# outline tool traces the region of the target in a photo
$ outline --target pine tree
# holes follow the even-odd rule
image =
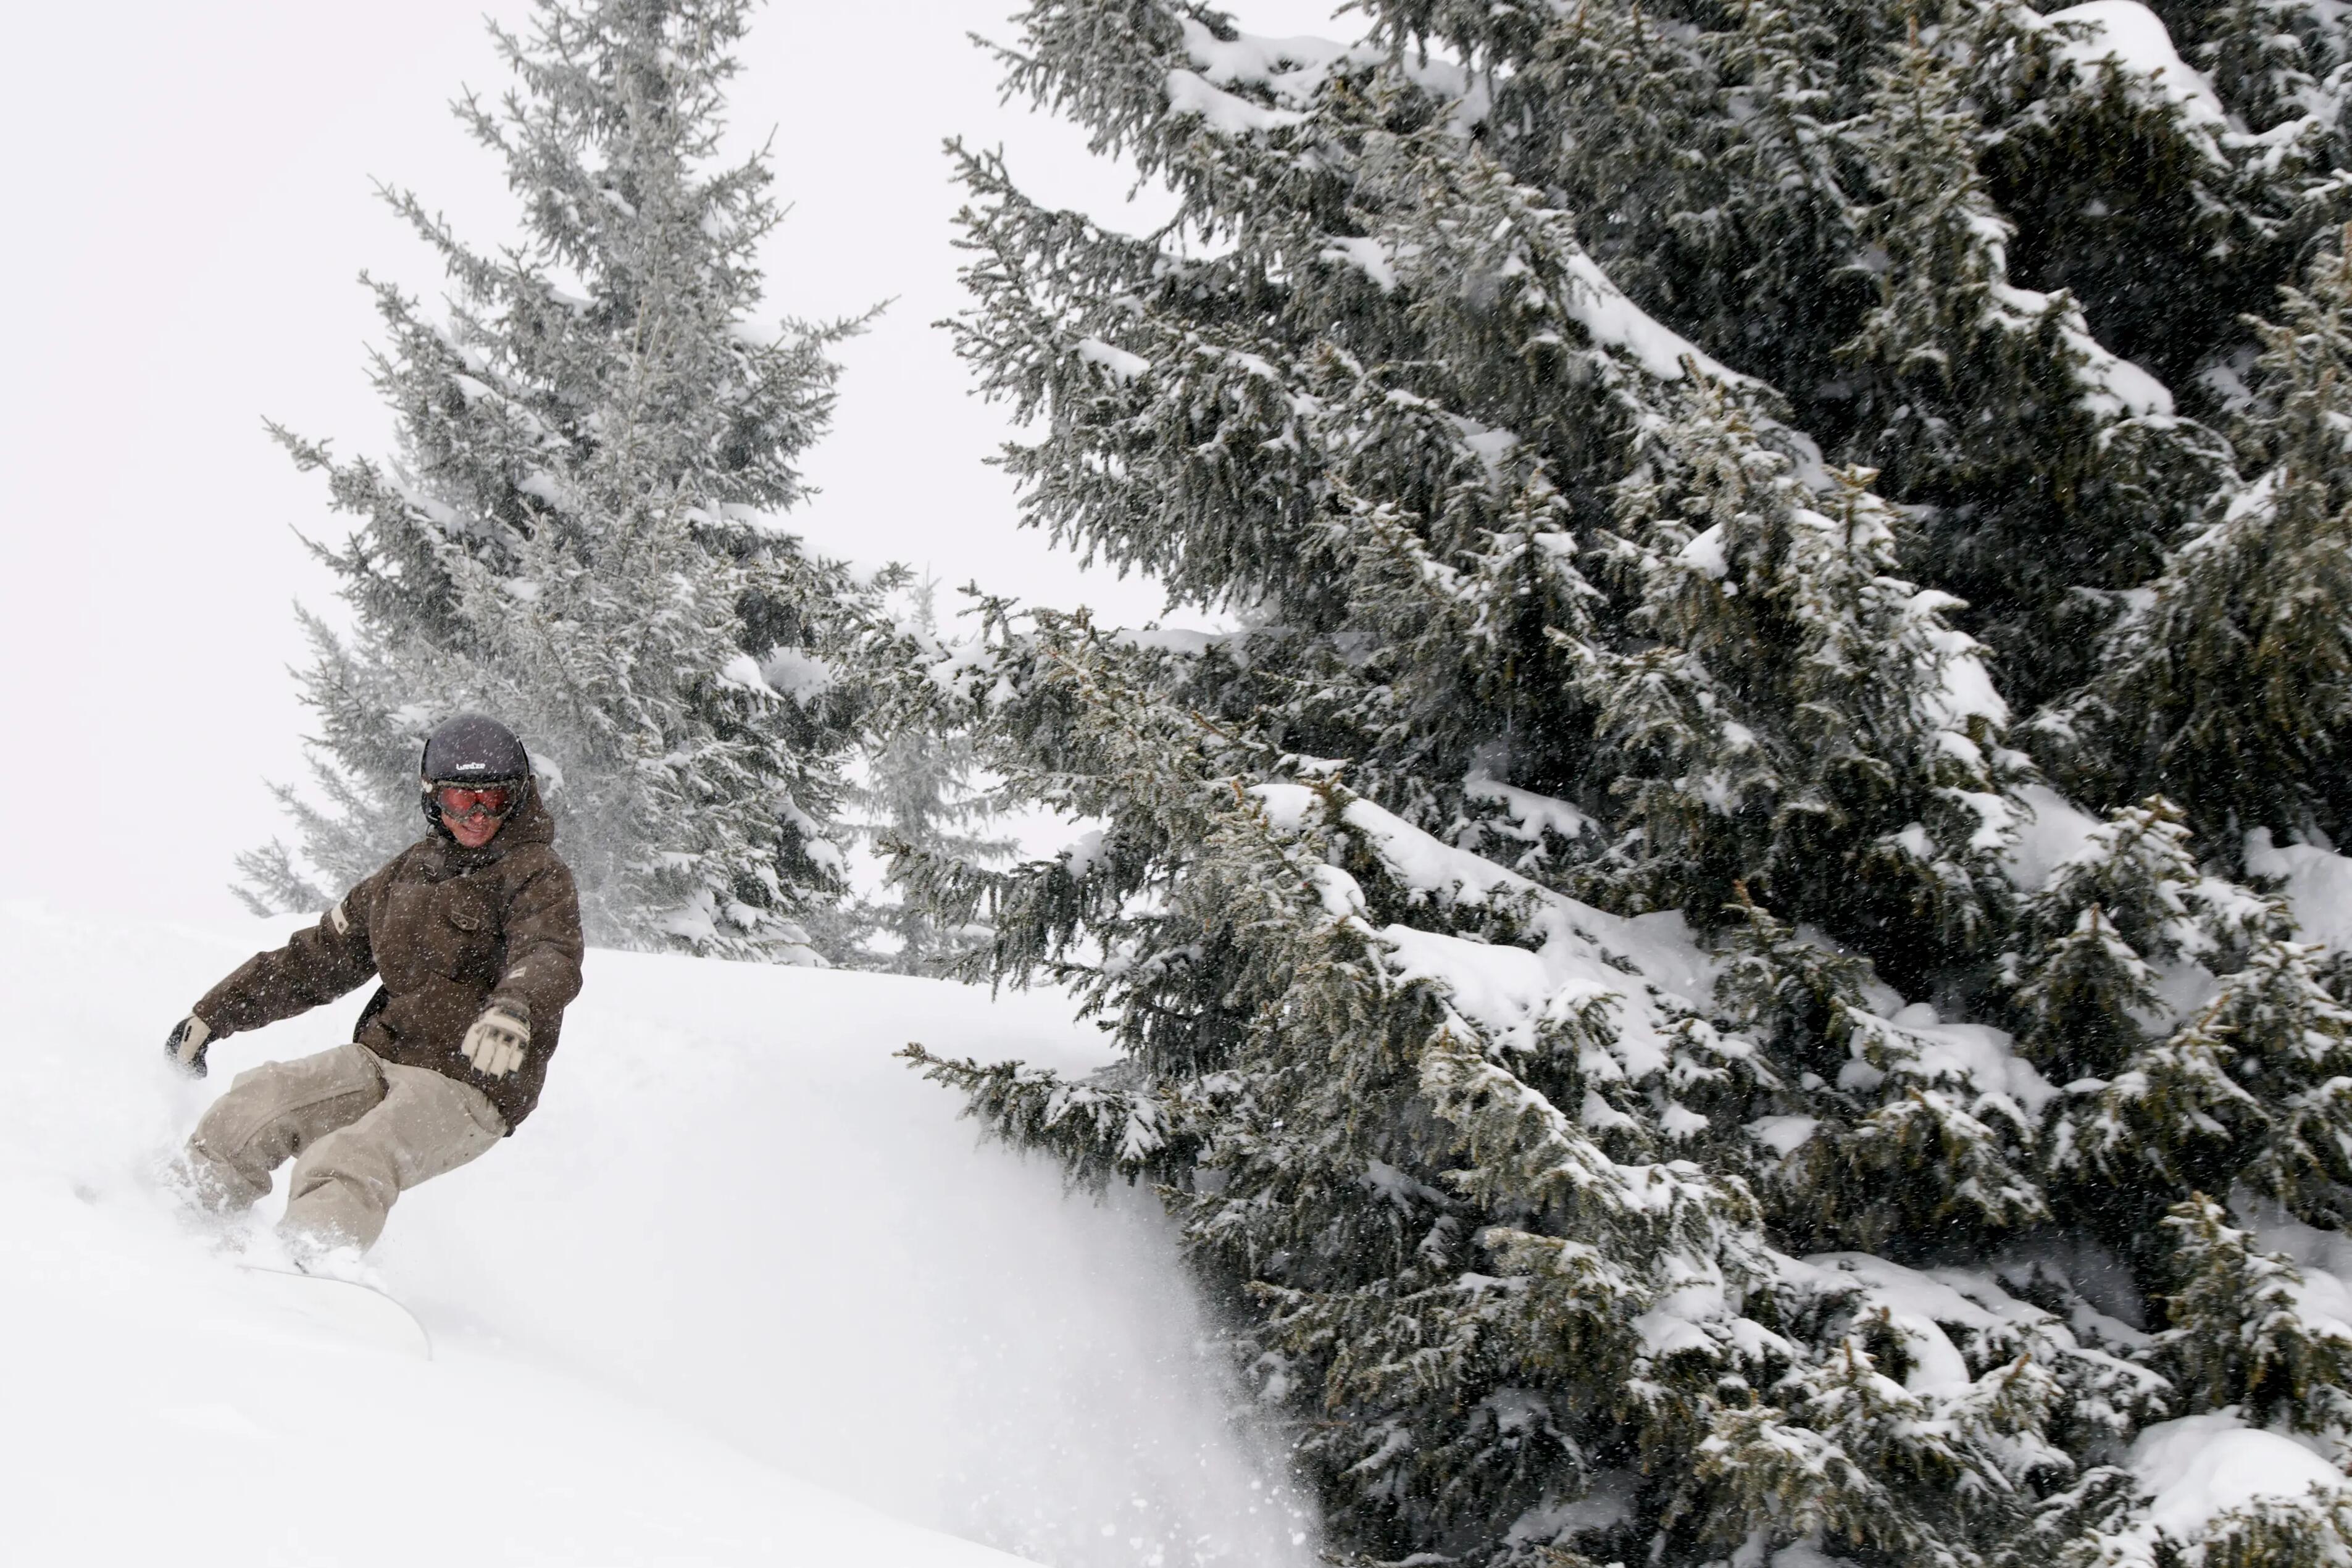
[[[757,329],[756,247],[778,219],[766,155],[722,163],[723,94],[749,8],[743,0],[541,0],[529,39],[493,30],[519,85],[497,107],[467,96],[459,119],[503,163],[522,211],[522,242],[494,255],[472,248],[404,191],[388,200],[441,257],[453,286],[446,324],[391,286],[374,288],[390,338],[374,378],[397,423],[398,458],[346,459],[281,430],[298,463],[327,474],[336,508],[360,519],[347,544],[320,549],[358,624],[348,645],[310,622],[317,657],[303,683],[323,726],[312,750],[323,807],[290,793],[307,860],[331,881],[343,881],[413,837],[415,748],[435,721],[467,707],[500,713],[526,740],[578,874],[592,941],[738,955],[814,959],[799,917],[835,895],[840,855],[828,839],[855,695],[835,669],[857,594],[840,567],[808,557],[775,518],[803,493],[795,460],[825,426],[835,373],[826,351],[855,324]],[[290,853],[276,846],[245,862],[262,898],[311,902],[315,889]]]
[[[2324,124],[2336,87],[2323,83],[2345,59],[2346,37],[2339,17],[2307,0],[2160,0],[2155,6],[2188,60],[2204,73],[2220,100],[2255,133],[2268,138],[2275,149],[2290,148],[2315,132],[2336,130]]]
[[[1087,802],[1138,837],[1155,839],[1171,897],[1148,912],[1118,895],[1139,858],[1098,860],[1087,900],[1112,955],[1079,980],[1143,1072],[1076,1086],[1045,1074],[913,1055],[937,1077],[967,1089],[997,1131],[1059,1151],[1080,1176],[1168,1179],[1194,1248],[1250,1285],[1261,1315],[1248,1340],[1262,1388],[1324,1413],[1300,1447],[1318,1472],[1356,1479],[1329,1498],[1336,1516],[1360,1537],[1400,1545],[1432,1527],[1475,1539],[1551,1494],[1580,1490],[1612,1435],[1622,1378],[1642,1378],[1631,1423],[1663,1448],[1705,1429],[1716,1373],[1754,1362],[1729,1326],[1694,1320],[1695,1358],[1666,1367],[1634,1322],[1686,1279],[1748,1278],[1761,1267],[1744,1195],[1681,1162],[1633,1163],[1643,1139],[1588,1108],[1615,1090],[1627,1031],[1604,1003],[1509,1033],[1474,1019],[1446,980],[1412,977],[1393,937],[1369,925],[1365,911],[1417,895],[1446,907],[1435,942],[1461,952],[1534,939],[1598,966],[1601,953],[1564,922],[1565,903],[1508,875],[1440,892],[1414,862],[1444,847],[1335,784],[1220,782],[1216,774],[1249,749],[1172,706],[1135,678],[1151,664],[1066,622],[1024,651],[1040,661],[1023,703],[1060,708]],[[1049,882],[1066,872],[1043,865],[998,881],[999,967],[1020,964],[1025,880]],[[1579,1091],[1591,1097],[1581,1119],[1559,1113]]]
[[[2161,1351],[2177,1387],[2199,1408],[2238,1407],[2263,1425],[2282,1418],[2302,1431],[2322,1434],[2352,1426],[2352,1334],[2345,1325],[2308,1311],[2303,1276],[2287,1258],[2256,1251],[2247,1232],[2231,1226],[2221,1205],[2200,1194],[2174,1206],[2163,1223],[2180,1237],[2172,1253],[2178,1284],[2167,1301],[2170,1325],[2161,1337]]]
[[[2305,1219],[2336,1227],[2347,1218],[2344,1182],[2352,1173],[2352,1015],[2326,994],[2309,946],[2270,936],[2257,942],[2242,967],[2221,978],[2213,998],[2176,1029],[2134,1051],[2110,1080],[2085,1080],[2083,1103],[2066,1110],[2053,1144],[2054,1174],[2073,1207],[2147,1266],[2145,1244],[2157,1215],[2193,1194],[2245,1188],[2274,1199]]]
[[[2079,856],[2057,868],[2051,880],[2024,908],[2020,936],[2032,945],[2008,960],[2025,1053],[2056,1083],[2115,1075],[2163,1016],[2157,968],[2213,946],[2210,935],[2197,929],[2192,904],[2204,883],[2176,812],[2159,797],[2137,806],[2118,809]]]
[[[2227,464],[2224,444],[2156,380],[2117,356],[2029,232],[2017,232],[1996,203],[2074,175],[2084,140],[2121,134],[2021,5],[1957,4],[1909,12],[1820,0],[1659,7],[1593,0],[1538,27],[1522,7],[1395,3],[1371,8],[1394,47],[1432,33],[1503,75],[1478,130],[1484,145],[1520,180],[1562,195],[1585,245],[1635,301],[1712,353],[1775,385],[1827,453],[1880,469],[1886,496],[1915,510],[1905,569],[1964,599],[1959,623],[1995,648],[2010,697],[2029,710],[2087,674],[2086,653],[2117,592],[2136,586]],[[2078,190],[2075,206],[2208,214],[2201,228],[2126,236],[2136,258],[2178,250],[2193,264],[2221,247],[2209,215],[2222,213],[2237,237],[2232,274],[2280,263],[2283,217],[2193,159],[2226,160],[2202,128],[2147,113],[2132,123],[2147,167],[2183,174],[2161,193]],[[2018,145],[2033,145],[2042,165],[2024,166]]]
[[[863,783],[854,790],[855,831],[886,855],[991,868],[1010,858],[1018,846],[1011,837],[989,833],[992,800],[980,783],[974,740],[970,731],[950,722],[934,690],[915,688],[922,700],[895,706],[869,720]],[[921,901],[895,888],[852,911],[859,930],[837,935],[830,949],[902,973],[933,973],[948,969],[983,932],[978,925],[943,926]],[[887,636],[871,633],[863,655],[886,666],[913,664],[928,668],[953,659],[953,650],[940,639],[935,579],[925,578],[908,586],[910,614]],[[894,944],[884,953],[870,945],[878,933]]]
[[[1088,853],[1003,868],[910,853],[900,874],[945,922],[984,924],[967,977],[1068,984],[1122,1054],[1088,1079],[912,1051],[1000,1136],[1057,1154],[1076,1180],[1150,1182],[1175,1218],[1267,1420],[1280,1426],[1349,1560],[1710,1564],[1807,1552],[1887,1565],[2084,1561],[2153,1527],[2129,1448],[2184,1399],[2160,1326],[2192,1247],[2163,1215],[2200,1190],[2336,1225],[2340,976],[2160,802],[2124,807],[2046,886],[2024,886],[2014,856],[2037,770],[2009,743],[2001,674],[2042,695],[2100,653],[2093,637],[2220,481],[2230,454],[2210,425],[2108,394],[2134,375],[2100,338],[2114,279],[2070,298],[2007,201],[2013,146],[2137,113],[2144,146],[2212,142],[2222,162],[2168,185],[2213,194],[2233,276],[2274,277],[2280,199],[2127,62],[2104,88],[2016,6],[1954,7],[1911,28],[1884,8],[1826,4],[1704,7],[1374,0],[1370,47],[1248,38],[1206,8],[1130,0],[1055,0],[1024,12],[1007,79],[1173,192],[1178,218],[1140,238],[1034,203],[1000,157],[967,154],[965,361],[1033,431],[1003,452],[1032,523],[1093,558],[1156,574],[1177,605],[1237,611],[1238,631],[1182,640],[988,601],[982,640],[905,684],[950,704],[1009,795],[1104,824]],[[2079,521],[2091,537],[2008,609],[1968,608],[1934,576],[1984,541],[2026,551]],[[2309,1568],[2346,1549],[2341,1510],[2258,1506],[2216,1537]],[[2269,1310],[2259,1289],[2200,1294],[2232,1333]],[[2064,469],[2074,493],[2008,494],[1986,478]],[[2189,365],[2226,362],[2236,329],[2200,320]]]
[[[2346,191],[2332,171],[2344,162],[2333,93],[2315,93],[2293,118],[2250,134],[2272,112],[2232,78],[2225,99],[2194,68],[2228,64],[2207,45],[2251,42],[2243,22],[2263,8],[2236,0],[2166,0],[2157,7],[2177,17],[2170,62],[2109,31],[2107,18],[2089,14],[2049,21],[2019,4],[1983,6],[1990,30],[1974,49],[1990,139],[1980,156],[1994,201],[2018,228],[2010,257],[2022,284],[2069,290],[2106,348],[2150,372],[2175,395],[2179,413],[2210,423],[2227,416],[2249,338],[2240,319],[2290,279],[2315,241],[2346,220]],[[2339,37],[2326,69],[2342,58]]]
[[[2352,707],[2352,475],[2347,466],[2345,422],[2352,408],[2352,245],[2314,262],[2307,290],[2286,289],[2282,321],[2262,325],[2256,407],[2244,421],[2237,445],[2260,469],[2250,481],[2217,501],[2205,527],[2173,553],[2138,606],[2116,628],[2097,677],[2054,722],[2068,734],[2074,768],[2097,788],[2165,792],[2225,854],[2252,827],[2352,841],[2352,789],[2342,752]]]
[[[2102,347],[2073,297],[2025,289],[2013,280],[2008,254],[2015,230],[1994,205],[1979,163],[1985,134],[1959,65],[1916,34],[1890,48],[1852,134],[1871,198],[1856,216],[1861,235],[1871,244],[1878,299],[1841,352],[1853,372],[1849,450],[1883,468],[1892,493],[1927,510],[1917,553],[1922,574],[1969,603],[1976,626],[2001,654],[2005,688],[2032,705],[2083,679],[2100,597],[2083,590],[2128,588],[2154,573],[2164,541],[2182,518],[2175,496],[2213,484],[2212,447],[2170,419],[2172,398],[2154,379]]]
[[[2034,1130],[2020,1107],[1926,1057],[1918,1038],[1871,1011],[1866,995],[1876,981],[1869,963],[1823,951],[1744,896],[1715,996],[1721,1024],[1763,1049],[1748,1071],[1766,1090],[1743,1108],[1742,1129],[1771,1124],[1802,1131],[1795,1148],[1758,1173],[1773,1236],[1794,1247],[1879,1250],[1907,1237],[1967,1237],[1980,1244],[2023,1232],[2050,1215],[2032,1175]]]
[[[1815,494],[1789,477],[1790,465],[1710,396],[1696,414],[1666,427],[1664,446],[1683,476],[1666,486],[1642,473],[1622,487],[1621,521],[1649,527],[1612,549],[1642,579],[1633,625],[1658,639],[1634,654],[1601,654],[1587,682],[1600,696],[1600,729],[1620,750],[1603,762],[1635,796],[1638,847],[1623,850],[1645,892],[1662,876],[1679,895],[1656,899],[1709,924],[1740,876],[1771,904],[1868,946],[1909,985],[1922,977],[1911,958],[1951,942],[1966,952],[2000,916],[2007,885],[1994,865],[2011,816],[2000,792],[2019,775],[2017,760],[1998,744],[2004,710],[1978,666],[1976,645],[1943,622],[1950,599],[1896,578],[1893,525],[1863,470],[1833,475],[1830,494]],[[1680,517],[1659,516],[1677,490]]]

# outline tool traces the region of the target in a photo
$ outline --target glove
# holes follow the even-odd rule
[[[486,1009],[469,1027],[458,1048],[478,1073],[492,1079],[503,1078],[522,1065],[530,1039],[530,1023],[510,1004],[498,1003]]]
[[[192,1014],[173,1026],[167,1039],[166,1051],[168,1059],[191,1077],[201,1079],[207,1075],[206,1052],[214,1031],[199,1017]]]

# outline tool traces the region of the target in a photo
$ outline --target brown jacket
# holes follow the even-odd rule
[[[383,984],[360,1016],[352,1039],[386,1061],[427,1068],[478,1087],[491,1099],[511,1131],[538,1101],[565,1006],[581,990],[582,928],[572,876],[552,848],[554,825],[533,788],[497,836],[479,850],[467,850],[438,832],[431,833],[350,891],[328,914],[278,950],[256,955],[205,995],[193,1011],[221,1037],[285,1019],[342,996],[375,975]],[[478,1075],[457,1047],[467,1027],[493,1000],[528,1018],[531,1038],[524,1065],[501,1079]]]

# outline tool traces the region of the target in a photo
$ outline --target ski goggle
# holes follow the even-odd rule
[[[461,820],[481,816],[503,818],[513,807],[517,792],[506,784],[480,787],[455,784],[441,784],[434,787],[433,797],[436,808],[446,817]]]

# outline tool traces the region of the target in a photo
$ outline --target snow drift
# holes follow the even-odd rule
[[[154,1183],[158,1166],[228,1073],[341,1041],[360,999],[223,1045],[208,1084],[181,1084],[159,1059],[161,1034],[208,982],[286,926],[199,931],[70,918],[19,904],[0,911],[0,994],[8,999],[12,1093],[0,1098],[1,1332],[14,1350],[1,1467],[12,1555],[26,1561],[401,1563],[447,1554],[508,1563],[853,1562],[924,1566],[1009,1561],[976,1541],[1055,1565],[1309,1562],[1306,1526],[1273,1456],[1244,1436],[1158,1216],[1145,1199],[1066,1200],[1055,1170],[976,1144],[953,1100],[889,1058],[906,1040],[1086,1068],[1102,1056],[1054,996],[1001,999],[937,983],[594,952],[544,1104],[520,1135],[472,1167],[404,1197],[372,1267],[433,1330],[439,1355],[427,1363],[292,1331],[258,1303],[232,1263],[244,1235],[194,1222]]]

